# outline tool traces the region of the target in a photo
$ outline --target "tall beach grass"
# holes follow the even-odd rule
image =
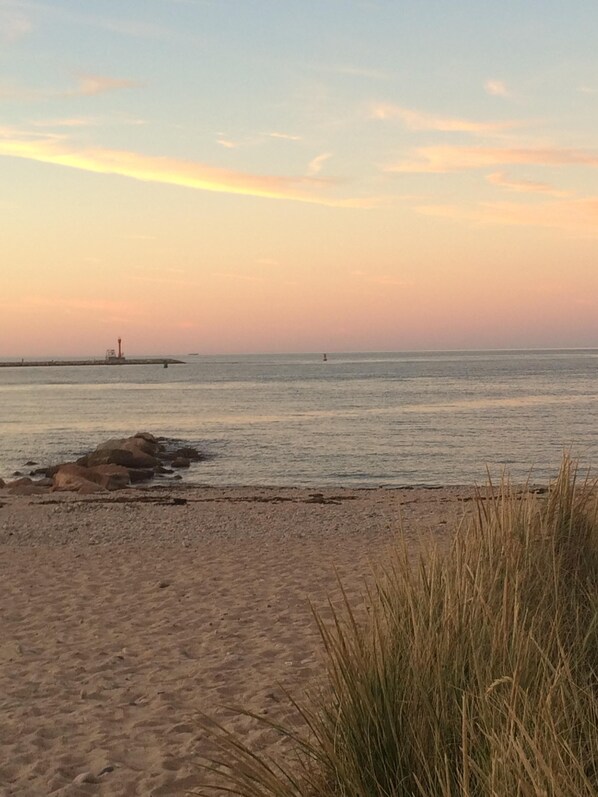
[[[222,752],[214,764],[222,788],[245,797],[308,797],[340,795],[344,797],[598,797],[598,522],[595,485],[577,483],[575,469],[567,458],[547,495],[518,494],[506,484],[479,495],[474,519],[457,529],[450,551],[430,551],[414,565],[401,543],[383,571],[378,572],[370,596],[371,609],[366,622],[357,619],[348,603],[326,623],[317,618],[329,666],[328,687],[311,704],[298,707],[307,729],[303,736],[280,727],[278,731],[293,737],[297,758],[280,764],[255,754],[222,728],[215,730]]]

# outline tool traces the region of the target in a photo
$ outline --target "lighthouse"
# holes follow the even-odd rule
[[[122,350],[122,340],[119,336],[118,341],[118,353],[113,349],[109,349],[106,351],[106,355],[105,359],[107,363],[114,364],[121,363],[125,362],[125,358],[124,354]]]

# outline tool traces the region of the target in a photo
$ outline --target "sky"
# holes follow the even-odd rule
[[[592,0],[166,0],[0,0],[0,356],[102,355],[122,337],[125,354],[375,351],[598,346],[598,4]]]

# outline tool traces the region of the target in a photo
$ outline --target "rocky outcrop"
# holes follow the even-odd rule
[[[36,480],[26,477],[7,483],[7,487],[20,494],[35,494],[46,491],[76,491],[82,494],[123,489],[131,485],[151,480],[158,474],[175,478],[173,468],[189,468],[192,462],[200,461],[201,456],[198,450],[189,446],[177,446],[175,441],[158,438],[147,432],[139,432],[129,438],[114,438],[101,443],[92,451],[73,462],[63,463],[46,468],[36,468],[31,475],[41,477]],[[0,479],[0,489],[5,485]]]

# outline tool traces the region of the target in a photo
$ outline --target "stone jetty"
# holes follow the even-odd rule
[[[133,359],[121,358],[112,359],[80,360],[57,360],[35,361],[20,360],[0,362],[0,368],[41,367],[78,366],[110,366],[133,365],[156,365],[185,364],[183,361],[172,358],[137,358]]]

